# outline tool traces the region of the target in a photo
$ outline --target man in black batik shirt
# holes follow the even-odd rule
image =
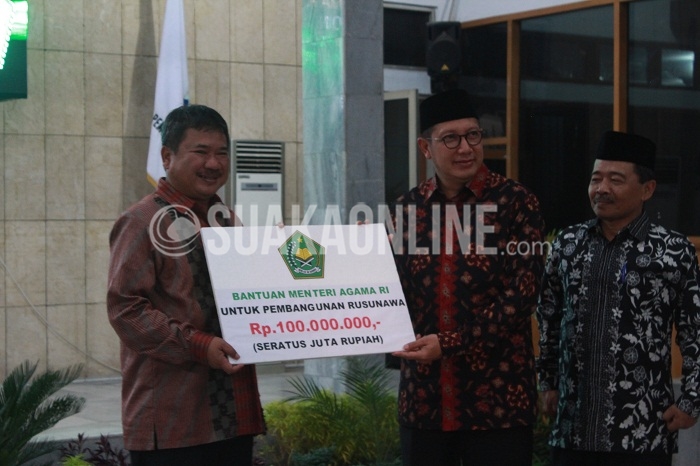
[[[539,381],[545,411],[555,415],[550,443],[555,465],[670,466],[677,447],[677,430],[694,426],[700,410],[700,290],[698,286],[698,263],[695,249],[685,236],[651,223],[643,204],[652,196],[656,185],[654,174],[655,144],[644,137],[609,131],[601,139],[589,186],[589,196],[596,219],[566,228],[557,236],[547,261],[537,313],[540,331]],[[683,359],[681,391],[674,399],[671,371],[671,339],[673,324],[677,329],[677,340]]]

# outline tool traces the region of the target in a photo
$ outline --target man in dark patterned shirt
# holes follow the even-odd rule
[[[543,268],[542,247],[543,222],[536,197],[524,186],[488,170],[483,163],[482,129],[464,90],[451,90],[428,98],[420,106],[421,136],[417,142],[423,155],[434,163],[436,176],[424,182],[400,198],[394,214],[395,259],[417,339],[393,355],[401,358],[401,377],[399,391],[399,412],[403,464],[412,466],[459,465],[490,466],[530,466],[532,459],[532,428],[535,418],[537,393],[535,379],[531,321]]]
[[[555,465],[671,466],[679,429],[693,426],[700,412],[700,296],[696,250],[685,236],[651,223],[643,204],[652,196],[656,185],[654,174],[655,145],[648,139],[635,135],[609,131],[603,134],[589,185],[589,197],[596,219],[564,229],[557,237],[547,261],[537,314],[540,327],[540,353],[538,371],[545,409],[555,416],[550,440]],[[671,371],[671,336],[674,323],[683,360],[680,395],[674,399]]]
[[[163,142],[162,156],[167,175],[159,181],[157,189],[124,212],[116,222],[110,236],[111,254],[107,301],[109,321],[121,339],[122,391],[122,420],[125,447],[131,452],[132,466],[208,466],[251,465],[254,436],[265,431],[254,365],[230,364],[229,358],[238,359],[235,349],[222,338],[199,230],[200,226],[233,224],[236,218],[215,193],[227,181],[229,170],[229,134],[226,122],[216,110],[199,105],[176,108],[167,116],[161,129]]]

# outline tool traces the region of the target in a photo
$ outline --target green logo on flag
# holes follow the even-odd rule
[[[324,247],[312,239],[296,230],[278,249],[278,250],[294,279],[306,279],[323,278],[324,274],[324,266],[325,254]]]

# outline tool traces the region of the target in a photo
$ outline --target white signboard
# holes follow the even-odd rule
[[[365,225],[234,227],[203,228],[201,232],[223,337],[240,355],[239,363],[249,363],[394,352],[415,338],[384,224]]]

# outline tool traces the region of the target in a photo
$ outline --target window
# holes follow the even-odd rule
[[[644,56],[643,76],[639,71],[642,65],[630,69],[629,116],[629,131],[653,139],[657,146],[657,188],[655,194],[647,204],[647,208],[654,221],[672,229],[694,236],[700,235],[700,150],[697,144],[697,132],[700,119],[700,80],[695,72],[697,68],[696,51],[700,50],[700,39],[693,26],[700,22],[700,8],[698,2],[659,0],[647,0],[630,3],[629,24],[630,48],[636,51],[636,56]]]
[[[654,221],[692,237],[700,251],[700,152],[696,136],[700,119],[700,0],[609,0],[597,2],[578,2],[549,9],[463,23],[462,37],[469,37],[465,54],[466,72],[459,83],[503,116],[505,132],[502,138],[495,138],[490,149],[505,158],[508,173],[533,189],[540,199],[548,229],[560,228],[592,218],[587,192],[588,181],[599,138],[604,131],[612,129],[639,134],[651,139],[657,144],[657,191],[646,206]],[[508,55],[506,69],[491,60]],[[581,7],[583,3],[599,5]]]
[[[613,96],[611,64],[613,33],[612,7],[606,6],[570,12],[522,21],[521,44],[521,81],[519,166],[520,180],[538,195],[548,229],[557,229],[589,219],[593,215],[587,197],[588,176],[591,170],[598,139],[604,131],[612,128]]]
[[[470,93],[480,117],[480,123],[486,131],[485,138],[505,137],[506,87],[506,62],[507,32],[505,22],[481,27],[463,30],[460,36],[463,60],[459,85]]]

